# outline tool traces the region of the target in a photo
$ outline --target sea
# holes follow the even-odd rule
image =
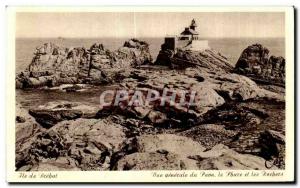
[[[36,47],[43,45],[44,43],[51,42],[63,47],[83,47],[88,48],[95,43],[102,43],[104,47],[110,50],[116,50],[122,46],[126,40],[131,38],[16,38],[16,48],[15,52],[16,58],[16,73],[23,71],[29,65],[32,60]],[[47,102],[62,100],[66,101],[87,103],[89,105],[95,106],[99,104],[99,96],[104,90],[109,88],[109,86],[97,86],[86,91],[73,93],[62,93],[62,91],[54,91],[37,89],[19,90],[16,91],[16,101],[28,109],[33,108],[46,103]],[[257,43],[261,44],[269,49],[271,55],[280,56],[285,57],[285,38],[207,38],[204,40],[208,40],[209,46],[222,54],[228,58],[229,62],[234,66],[243,50],[248,46]],[[161,45],[164,41],[164,38],[137,38],[145,41],[149,44],[150,52],[154,60],[155,60],[159,52]]]

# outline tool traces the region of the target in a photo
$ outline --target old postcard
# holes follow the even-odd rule
[[[7,7],[8,38],[7,87],[7,181],[12,182],[107,182],[112,183],[133,182],[294,182],[294,137],[294,7],[24,7]]]

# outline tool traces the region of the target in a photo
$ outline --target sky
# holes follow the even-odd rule
[[[188,26],[194,17],[198,26],[197,29],[201,38],[205,38],[218,37],[222,38],[227,37],[229,38],[234,37],[285,37],[285,24],[284,13],[276,12],[277,13],[267,12],[223,12],[206,12],[198,13],[186,12],[182,13],[174,12],[158,12],[152,13],[148,12],[103,12],[99,13],[93,12],[75,13],[50,13],[52,12],[42,13],[37,12],[31,13],[25,12],[23,13],[19,12],[16,16],[16,38],[28,37],[33,38],[44,38],[59,37],[72,38],[117,37],[123,38],[134,37],[138,38],[145,37],[163,37],[167,35],[178,35]]]

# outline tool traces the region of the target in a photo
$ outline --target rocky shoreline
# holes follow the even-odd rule
[[[285,108],[284,89],[280,86],[272,86],[284,82],[283,59],[272,57],[269,61],[266,53],[254,53],[255,49],[243,51],[239,61],[246,62],[247,67],[242,62],[233,67],[226,57],[212,49],[196,52],[180,50],[175,53],[162,48],[155,62],[153,62],[146,42],[133,39],[125,42],[121,48],[113,52],[106,50],[102,44],[93,44],[90,49],[78,48],[71,49],[59,47],[53,44],[46,44],[39,48],[27,70],[16,76],[16,89],[37,88],[50,89],[65,84],[70,84],[63,88],[66,92],[80,92],[87,84],[98,85],[116,84],[118,89],[132,90],[144,92],[153,89],[159,92],[166,88],[176,91],[196,91],[196,105],[192,107],[179,107],[170,103],[165,107],[160,107],[155,104],[122,108],[118,106],[94,107],[87,105],[82,100],[75,103],[64,101],[53,101],[28,111],[18,104],[16,108],[16,171],[79,170],[171,170],[190,169],[214,170],[237,169],[284,169],[285,145]],[[267,85],[251,80],[252,76],[267,81]],[[271,74],[263,74],[256,71],[258,65]],[[279,162],[269,165],[275,157]],[[271,64],[279,64],[272,68]],[[167,99],[160,97],[159,101]]]

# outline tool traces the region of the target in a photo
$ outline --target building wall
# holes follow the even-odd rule
[[[184,49],[190,49],[191,45],[190,47],[190,40],[178,40],[177,43],[177,48]]]
[[[177,46],[177,41],[176,37],[165,37],[165,44],[166,48],[171,50],[175,51],[175,50]]]
[[[206,40],[193,40],[191,46],[191,48],[189,49],[196,51],[201,51],[207,49],[209,49],[208,41]]]
[[[196,51],[201,51],[207,49],[209,49],[208,41],[206,40],[192,40],[192,42],[190,45],[191,40],[177,40],[177,37],[173,36],[175,37],[171,36],[173,37],[165,37],[165,42],[164,44],[166,49],[168,49],[172,50],[176,52],[177,47],[178,48],[182,48],[191,50]]]

